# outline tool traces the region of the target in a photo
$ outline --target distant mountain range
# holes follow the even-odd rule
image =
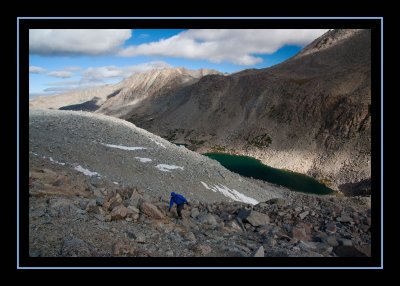
[[[56,96],[40,97],[30,101],[30,108],[44,108],[92,111],[125,119],[172,142],[186,144],[193,150],[200,152],[225,152],[247,155],[257,158],[267,165],[311,175],[334,189],[354,194],[361,190],[370,190],[371,162],[371,30],[330,30],[307,46],[299,53],[281,64],[265,69],[252,69],[225,76],[217,71],[204,69],[193,71],[182,68],[152,70],[148,72],[135,74],[120,83]]]

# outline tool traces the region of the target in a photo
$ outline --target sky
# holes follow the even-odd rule
[[[232,73],[251,68],[265,68],[279,63],[298,53],[302,48],[327,31],[327,29],[193,29],[186,30],[170,29],[71,29],[30,29],[29,34],[29,99],[42,95],[48,95],[64,93],[73,90],[89,88],[95,86],[116,83],[137,72],[141,72],[156,68],[184,67],[188,69],[198,69],[203,68],[214,69],[224,73]]]

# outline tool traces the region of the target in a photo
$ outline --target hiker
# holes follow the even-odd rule
[[[171,195],[169,210],[170,211],[174,203],[177,204],[177,210],[178,218],[182,220],[182,216],[181,212],[184,207],[184,205],[185,203],[190,206],[189,202],[186,199],[186,198],[179,194],[172,192]]]

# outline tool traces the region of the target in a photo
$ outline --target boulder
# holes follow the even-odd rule
[[[269,215],[254,211],[249,212],[251,213],[244,219],[247,221],[253,226],[255,227],[267,224],[269,224],[270,220]]]
[[[193,218],[197,218],[200,213],[198,209],[199,208],[193,208],[192,207],[190,216]]]
[[[163,219],[164,217],[164,216],[160,210],[155,206],[152,204],[148,202],[142,201],[140,204],[139,208],[143,213],[152,218],[159,219]]]
[[[292,238],[297,239],[295,240],[309,241],[309,237],[307,236],[306,231],[304,227],[300,227],[296,226],[297,227],[293,227],[291,233]]]
[[[303,212],[298,215],[300,218],[300,219],[304,219],[308,214],[309,216],[309,211],[305,211]]]
[[[348,246],[353,246],[352,240],[341,238],[339,240],[338,238],[339,244],[339,245]]]
[[[252,254],[252,257],[264,257],[264,248],[265,247],[261,246]]]
[[[127,208],[131,210],[133,212],[139,214],[140,212],[140,210],[134,206],[129,205]]]
[[[238,213],[237,218],[240,218],[238,219],[243,220],[247,218],[251,212],[251,210],[243,209],[241,209]]]
[[[285,200],[281,198],[275,198],[271,199],[265,202],[268,204],[273,204],[282,206],[285,205]]]
[[[208,213],[206,214],[202,214],[198,217],[198,221],[202,224],[208,224],[213,226],[217,225],[217,222],[215,218],[212,214]]]
[[[239,224],[237,220],[232,220],[228,221],[225,225],[225,227],[227,227],[235,231],[236,231],[240,232],[244,230],[242,228]]]
[[[131,210],[122,205],[119,205],[115,207],[110,214],[112,220],[118,220],[126,218],[129,215],[133,213]]]
[[[188,232],[184,234],[184,238],[189,241],[192,242],[196,242],[196,238],[194,234],[192,233],[194,232]]]
[[[274,248],[277,244],[277,243],[276,239],[272,238],[273,237],[269,237],[265,239],[264,243],[270,248]]]
[[[95,199],[91,199],[87,205],[86,206],[86,211],[89,213],[93,213],[97,214],[99,213],[99,209],[98,207]]]

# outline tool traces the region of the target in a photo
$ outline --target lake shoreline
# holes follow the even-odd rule
[[[338,193],[319,181],[307,175],[291,171],[277,169],[264,164],[260,160],[247,156],[230,154],[219,152],[209,152],[201,154],[219,162],[223,166],[229,170],[247,178],[262,180],[276,185],[284,187],[296,192],[309,193],[320,195],[325,195]]]

